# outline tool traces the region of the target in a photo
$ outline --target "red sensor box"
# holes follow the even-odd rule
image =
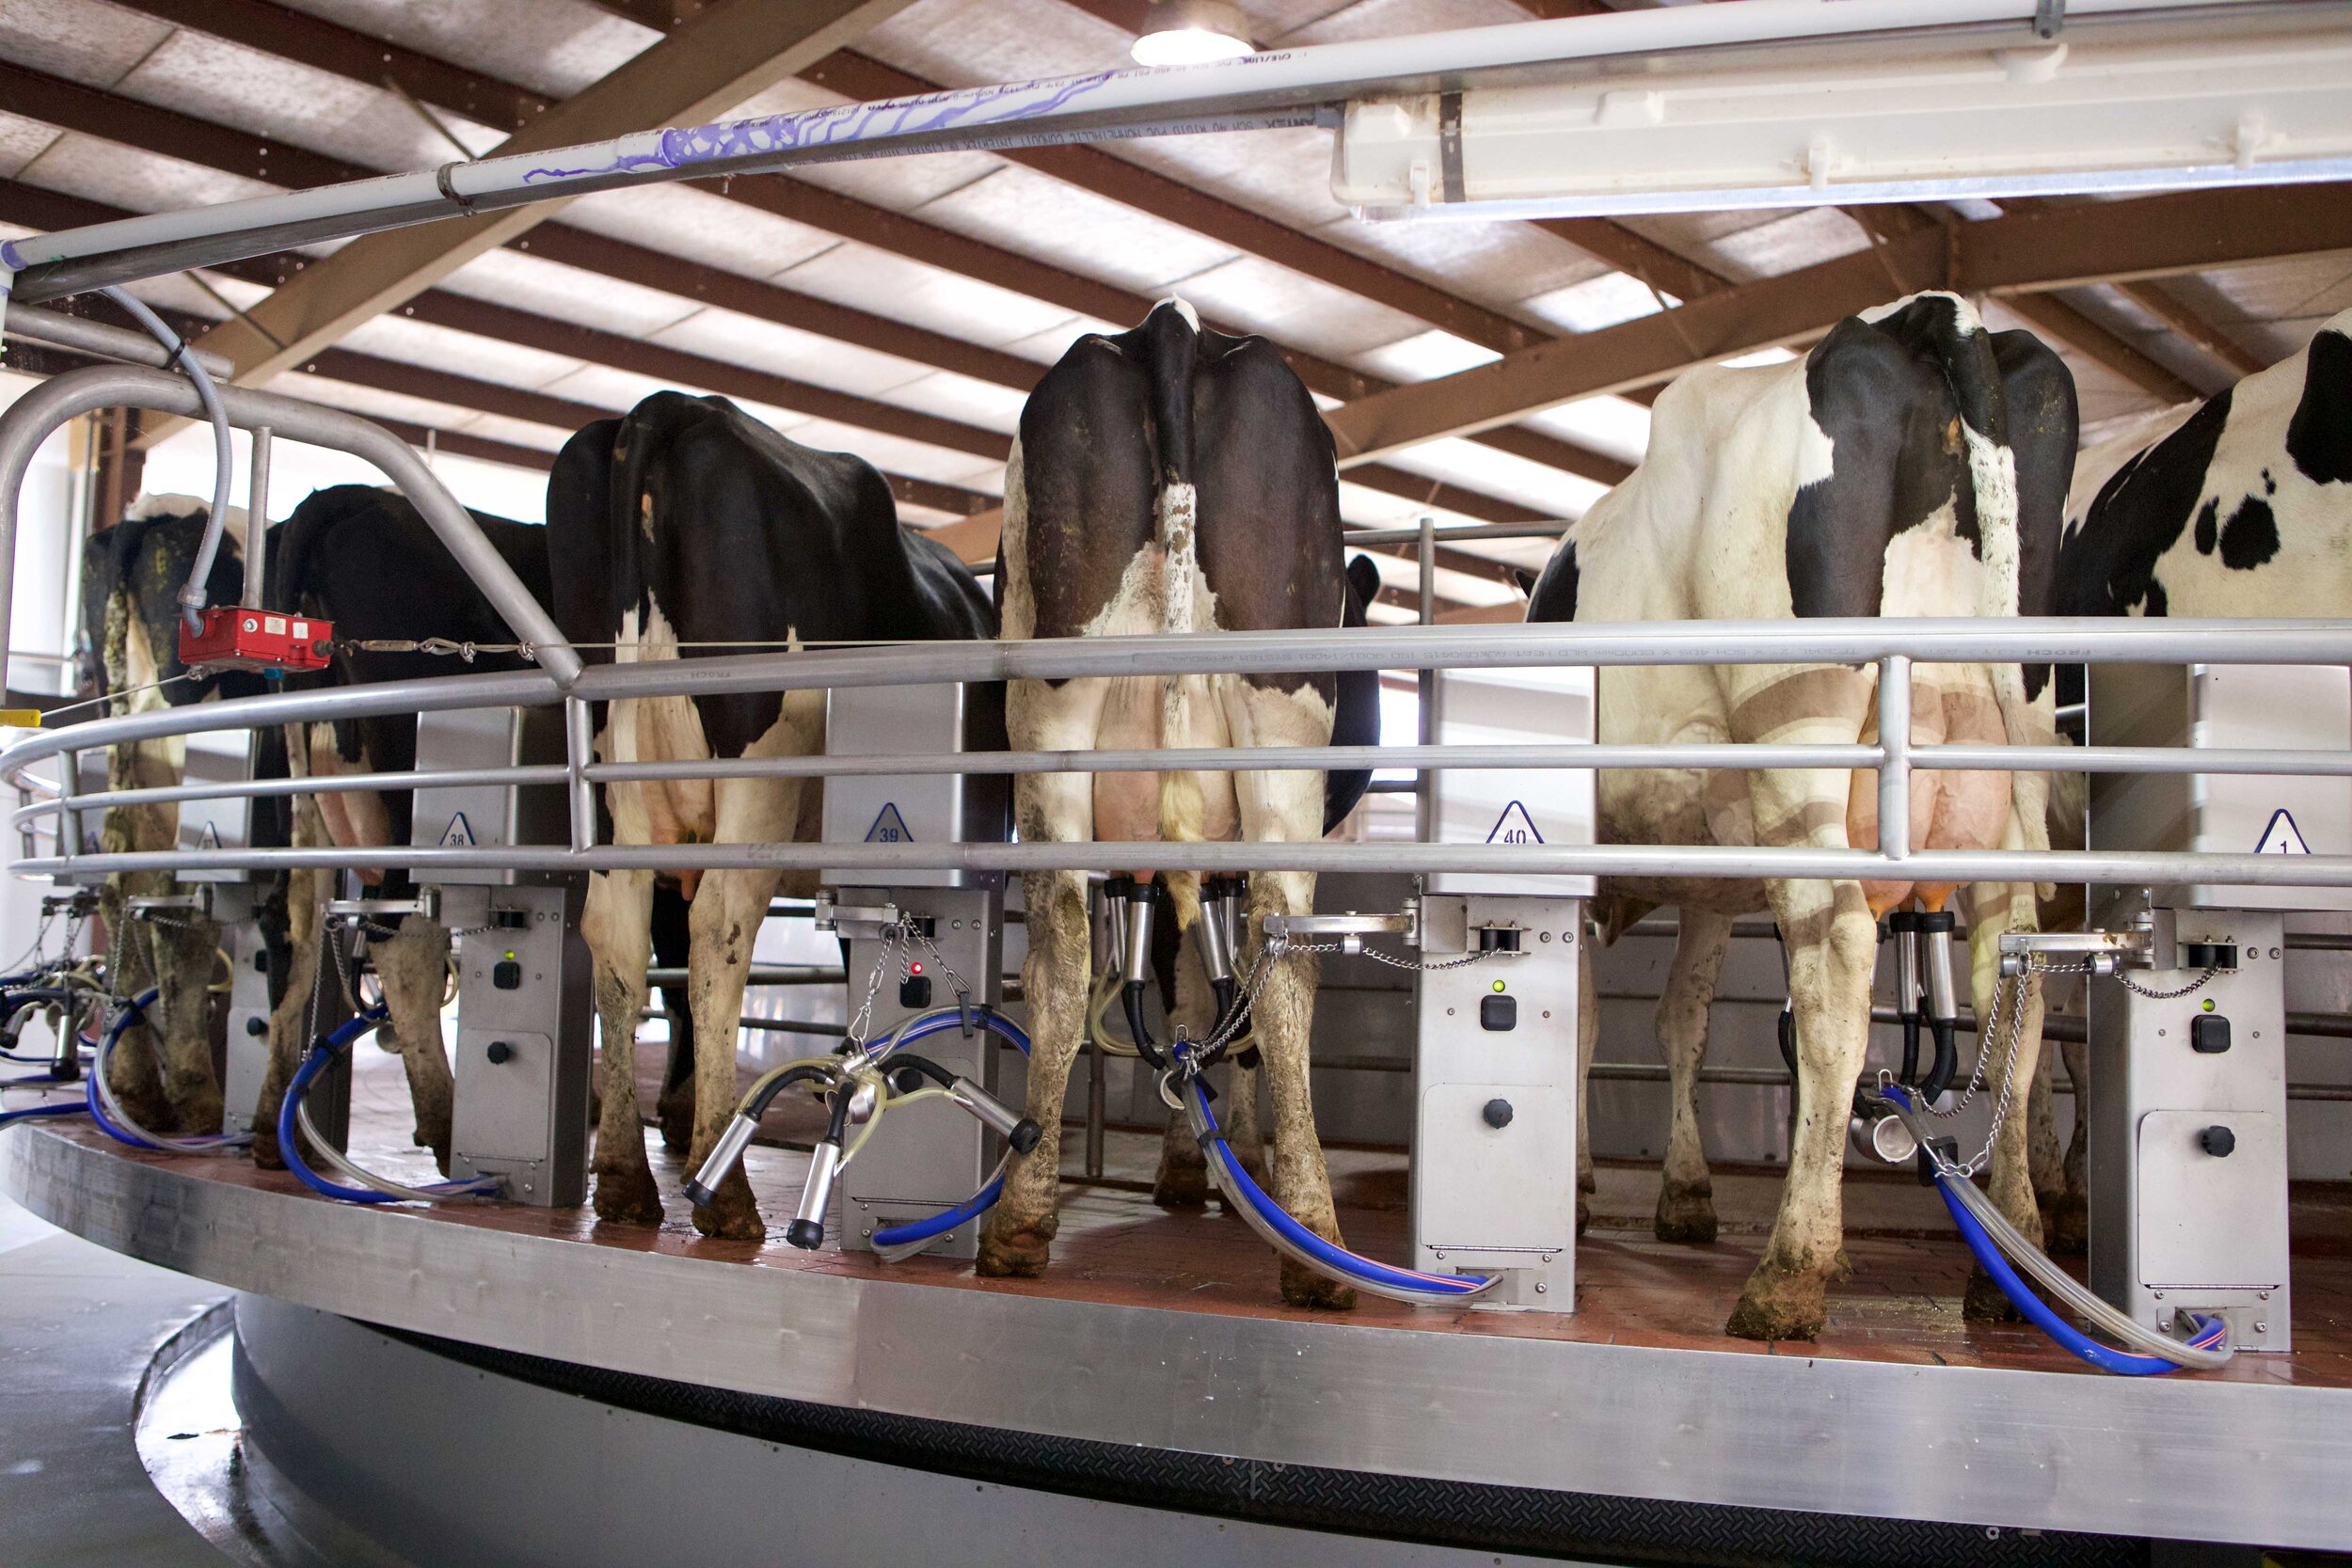
[[[232,606],[218,606],[202,610],[203,630],[193,634],[181,623],[178,653],[183,665],[265,673],[326,669],[332,649],[333,625],[328,621]]]

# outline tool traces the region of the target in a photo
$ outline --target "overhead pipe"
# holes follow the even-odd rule
[[[1795,42],[1974,29],[2029,40],[2042,0],[1749,0],[1739,6],[1673,7],[1272,51],[1218,64],[1116,71],[851,103],[715,124],[648,131],[568,148],[447,163],[437,168],[118,220],[0,244],[0,286],[15,272],[16,297],[29,301],[382,230],[648,183],[771,171],[834,161],[954,150],[996,149],[1124,136],[1313,124],[1355,96],[1457,89],[1473,82],[1526,80],[1544,66],[1623,70],[1617,61]],[[2069,0],[2068,26],[2189,10],[2240,11],[2273,0]]]

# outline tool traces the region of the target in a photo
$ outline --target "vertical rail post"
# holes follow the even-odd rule
[[[1419,624],[1426,626],[1435,624],[1435,517],[1424,514],[1419,520],[1418,562]],[[1418,741],[1423,748],[1437,744],[1438,726],[1436,709],[1438,674],[1434,669],[1423,667],[1417,672]],[[1433,841],[1437,825],[1432,819],[1429,777],[1425,770],[1417,770],[1414,786],[1417,802],[1417,836],[1423,842]]]
[[[587,701],[567,696],[564,700],[566,762],[571,848],[578,853],[594,848],[596,842],[596,805],[593,783],[586,774],[593,753],[592,715]]]
[[[1100,1180],[1104,1175],[1106,1117],[1106,1107],[1104,1101],[1106,1070],[1104,1054],[1097,1044],[1089,1038],[1085,1048],[1089,1057],[1089,1094],[1085,1132],[1085,1174],[1089,1180]]]
[[[59,807],[56,817],[58,856],[70,862],[82,852],[81,816],[72,803],[78,791],[79,751],[66,751],[58,753],[59,776],[58,798]]]
[[[243,608],[261,609],[264,603],[263,593],[266,551],[267,510],[272,456],[273,433],[268,425],[256,425],[251,432],[247,513],[242,542],[245,555]]]
[[[1891,860],[1906,859],[1912,851],[1910,733],[1912,713],[1911,657],[1897,653],[1881,660],[1878,704],[1879,737],[1883,759],[1879,770],[1879,844],[1881,854]]]

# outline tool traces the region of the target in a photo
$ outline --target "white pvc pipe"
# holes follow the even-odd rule
[[[2032,37],[2036,0],[1745,0],[1738,5],[1672,7],[1284,50],[1206,65],[1125,70],[834,106],[750,119],[638,133],[614,139],[115,221],[0,244],[0,266],[18,272],[16,297],[27,301],[307,243],[618,187],[908,152],[1313,122],[1319,111],[1370,92],[1430,90],[1544,65],[1955,28],[2015,26],[2021,43]],[[2274,5],[2278,0],[2069,0],[2069,26],[2098,19]]]

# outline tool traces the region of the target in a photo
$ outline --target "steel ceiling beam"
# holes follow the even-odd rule
[[[2201,395],[2179,375],[2055,293],[2008,295],[2001,304],[2039,332],[2138,388],[2169,404]],[[1889,203],[1840,209],[1873,245],[1884,247],[1892,239],[1960,220],[1938,216],[1903,204]],[[1881,249],[1897,295],[1941,285],[1937,272],[1911,276],[1896,266],[1891,249]]]
[[[903,8],[910,0],[803,0],[784,8],[766,0],[722,0],[583,92],[540,114],[496,150],[506,154],[567,146],[680,120],[701,120],[730,110]],[[464,221],[428,224],[361,236],[317,263],[247,313],[208,333],[201,346],[232,358],[240,385],[260,382],[320,351],[364,320],[398,306],[471,259],[516,237],[552,214],[558,203],[536,203]]]
[[[1327,414],[1346,468],[1438,437],[1469,434],[1565,402],[1643,385],[1722,358],[1802,341],[1887,297],[1890,264],[1899,277],[1930,277],[1959,293],[2023,293],[2115,280],[2149,278],[2352,247],[2352,185],[2316,185],[2182,192],[2078,209],[2054,208],[1900,236],[1872,249],[1720,292],[1667,312],[1525,350],[1491,364],[1367,398]]]
[[[508,244],[553,260],[1026,391],[1045,367],[961,340],[556,223]],[[732,198],[787,219],[1112,323],[1140,320],[1155,301],[785,176],[756,176],[730,182]],[[0,89],[20,113],[63,128],[294,188],[339,182],[380,173],[115,94],[0,63]],[[1607,485],[1622,481],[1630,466],[1543,431],[1507,428],[1484,434],[1481,443]],[[1396,384],[1287,348],[1283,354],[1311,389],[1342,401],[1368,395]],[[342,28],[338,48],[312,57],[277,52],[302,64],[342,74],[358,50],[375,40]],[[234,0],[238,26],[266,37],[268,14],[281,9],[264,0]],[[505,85],[446,66],[480,102]],[[457,87],[421,71],[414,79],[421,88],[463,97]],[[169,21],[175,14],[163,1],[125,0]],[[313,23],[287,34],[298,40],[329,24]],[[1239,335],[1249,329],[1212,319],[1210,325]]]

